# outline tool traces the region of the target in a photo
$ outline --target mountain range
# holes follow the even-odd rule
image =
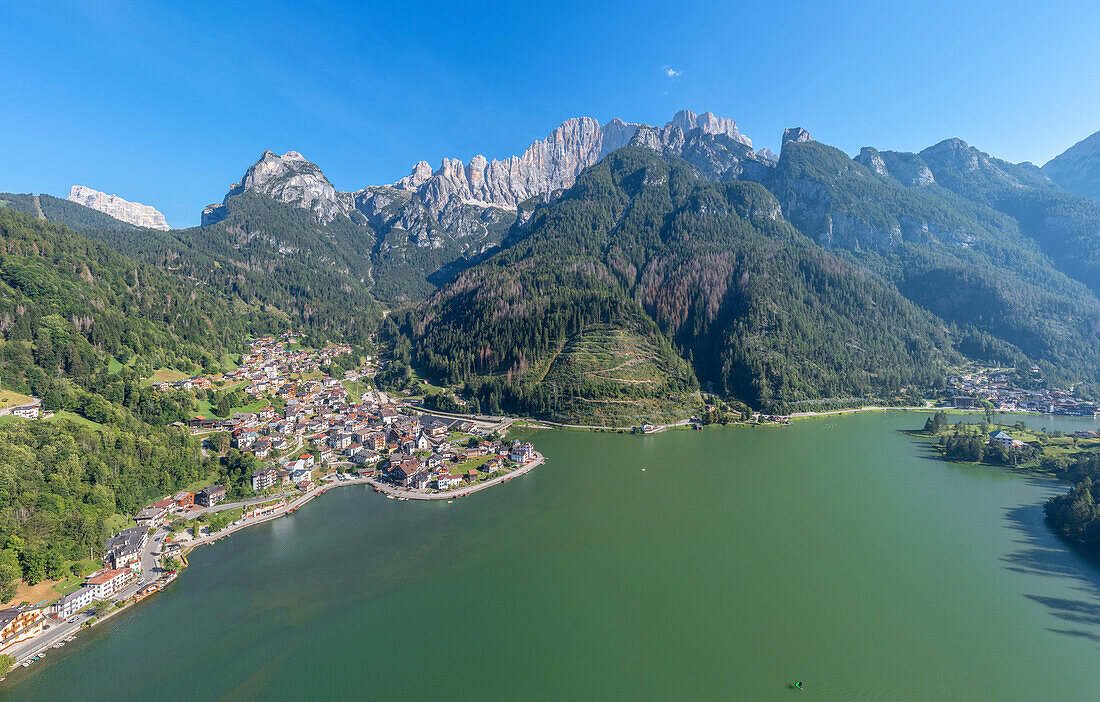
[[[0,195],[6,205],[63,224],[249,310],[259,310],[322,336],[360,341],[371,338],[388,306],[381,339],[399,352],[389,381],[412,382],[406,363],[435,380],[461,388],[479,407],[621,421],[642,412],[665,417],[688,411],[686,399],[700,386],[756,407],[774,410],[916,396],[965,358],[1008,364],[1038,364],[1048,381],[1074,385],[1087,392],[1100,376],[1100,267],[1099,137],[1088,138],[1042,167],[1005,162],[954,138],[913,154],[866,147],[854,158],[816,140],[803,128],[786,130],[780,155],[754,146],[731,119],[682,110],[662,127],[587,118],[569,119],[519,156],[497,161],[444,159],[437,169],[422,161],[398,182],[341,192],[302,154],[264,152],[218,203],[204,209],[202,227],[164,232],[133,225],[49,196]]]
[[[422,160],[413,167],[409,175],[390,185],[370,186],[353,192],[337,191],[317,166],[293,150],[280,156],[267,150],[228,191],[221,202],[207,206],[202,213],[203,226],[219,223],[232,215],[235,197],[247,192],[259,193],[274,200],[310,210],[321,224],[338,227],[351,222],[373,233],[371,278],[375,295],[388,303],[403,303],[428,295],[441,279],[497,249],[515,224],[522,227],[536,207],[573,185],[578,174],[611,152],[636,142],[675,153],[685,152],[719,176],[735,177],[744,161],[762,165],[769,162],[767,153],[753,154],[750,140],[740,133],[735,122],[706,112],[701,115],[681,110],[660,130],[615,119],[602,125],[595,119],[584,117],[567,120],[542,140],[534,142],[522,155],[492,162],[477,154],[468,163],[445,157],[437,170]]]

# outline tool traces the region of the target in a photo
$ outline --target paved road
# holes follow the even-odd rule
[[[823,416],[867,411],[890,410],[902,410],[907,411],[936,409],[926,405],[921,407],[899,406],[865,406],[857,408],[851,408],[814,412],[800,412],[787,415],[792,418]]]
[[[588,429],[600,429],[617,430],[634,428],[630,426],[620,427],[601,425],[568,424],[529,418],[505,417],[496,417],[481,415],[464,415],[427,409],[413,403],[403,403],[404,406],[432,415],[468,421],[478,424],[490,424],[498,430],[505,430],[517,421],[533,424],[565,428]],[[693,421],[689,418],[674,423],[662,425],[655,425],[659,432],[673,427],[689,425]]]
[[[84,622],[92,618],[92,614],[78,614],[68,619],[74,623],[63,622],[59,623],[47,619],[47,624],[50,628],[36,638],[14,646],[7,654],[15,658],[18,664],[44,650],[48,649],[58,642],[77,633]]]
[[[488,428],[505,428],[517,419],[509,417],[496,417],[485,415],[473,415],[459,414],[427,409],[420,404],[409,402],[399,403],[399,407],[404,407],[415,410],[424,414],[443,417],[471,422],[475,424],[485,424],[492,425]]]
[[[49,618],[46,623],[49,627],[42,635],[17,645],[6,653],[20,662],[30,658],[61,640],[78,632],[83,624],[93,618],[93,613],[75,614],[66,620],[58,621]],[[133,596],[143,587],[151,583],[162,574],[156,557],[163,548],[163,540],[167,533],[165,529],[159,529],[150,536],[147,545],[141,556],[142,572],[122,590],[110,599],[110,601],[121,601]]]
[[[279,499],[295,492],[290,492],[267,496],[249,498],[233,502],[223,502],[210,507],[204,507],[187,511],[179,514],[184,518],[189,520],[207,513],[214,513]]]
[[[545,425],[566,428],[589,429],[624,430],[633,429],[633,426],[623,427],[617,427],[601,425],[590,425],[568,424],[554,422],[542,420],[533,420],[529,420],[532,424]],[[663,431],[673,427],[684,426],[691,424],[693,420],[689,418],[674,423],[661,425],[654,425],[657,432]]]

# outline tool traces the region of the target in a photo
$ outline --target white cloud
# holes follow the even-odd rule
[[[676,78],[680,76],[681,72],[666,64],[663,68],[668,78]]]

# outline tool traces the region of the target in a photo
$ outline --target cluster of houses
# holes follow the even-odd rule
[[[250,351],[242,356],[240,367],[221,376],[226,384],[234,385],[245,383],[244,392],[256,397],[268,394],[278,387],[288,373],[310,373],[329,363],[337,356],[351,354],[352,348],[346,345],[333,345],[317,350],[305,350],[289,351],[288,347],[297,343],[297,339],[293,333],[287,332],[278,337],[266,336],[250,344]],[[215,386],[211,377],[195,376],[175,381],[158,381],[153,383],[154,388],[164,391],[172,389],[192,390],[199,389],[211,389]]]
[[[988,433],[988,444],[1000,446],[1006,449],[1013,450],[1018,450],[1024,448],[1029,445],[1025,442],[1014,438],[1006,432],[1002,430],[996,430]],[[1098,432],[1091,430],[1080,430],[1073,432],[1073,437],[1080,439],[1098,439]]]
[[[141,557],[149,541],[149,526],[139,526],[123,530],[105,542],[104,568],[87,577],[83,586],[64,596],[50,607],[51,612],[60,618],[69,617],[95,601],[108,599],[124,589],[142,570]]]
[[[227,492],[223,486],[213,485],[196,492],[182,491],[156,502],[140,511],[135,518],[138,526],[126,529],[107,539],[104,545],[104,568],[88,576],[83,586],[64,596],[49,607],[49,612],[60,618],[69,617],[95,601],[109,599],[124,589],[142,570],[142,554],[146,549],[151,531],[166,525],[171,515],[178,514],[196,506],[208,507],[213,506],[225,499]]]
[[[302,390],[289,381],[289,375],[313,373],[339,356],[352,353],[350,345],[331,345],[321,349],[315,349],[290,351],[289,346],[296,344],[297,340],[292,333],[284,333],[280,338],[264,337],[250,344],[250,352],[242,355],[241,364],[236,370],[226,374],[225,379],[231,383],[247,382],[242,391],[251,396],[258,397],[272,394],[288,400]],[[329,386],[339,383],[334,379],[329,379]],[[349,375],[357,379],[358,375],[353,372]]]
[[[352,351],[348,346],[334,346],[319,350],[290,352],[286,350],[284,341],[266,337],[253,343],[250,352],[242,357],[242,367],[225,377],[231,381],[248,381],[244,391],[253,397],[268,396],[282,399],[283,411],[277,412],[271,405],[256,412],[241,412],[224,419],[197,416],[189,422],[193,433],[223,431],[230,434],[233,447],[263,460],[301,445],[304,437],[322,434],[332,428],[334,421],[349,414],[353,403],[349,402],[348,393],[341,381],[331,377],[301,380],[292,379],[291,374],[305,373],[329,362],[335,357]],[[345,380],[358,380],[358,372],[347,371]],[[286,340],[293,343],[292,337]]]
[[[477,469],[463,475],[453,474],[447,468],[482,457],[488,458],[479,465],[482,473],[504,470],[506,460],[520,465],[531,460],[535,451],[530,443],[517,442],[510,446],[500,441],[483,440],[469,446],[469,438],[484,437],[484,433],[468,422],[427,419],[399,414],[386,407],[368,402],[346,408],[337,416],[325,419],[328,429],[311,437],[316,455],[309,453],[277,465],[266,465],[256,470],[252,477],[252,487],[257,492],[274,487],[295,485],[306,492],[314,487],[313,471],[316,466],[340,464],[355,468],[360,475],[372,475],[382,465],[382,475],[396,484],[406,487],[447,489],[455,487],[465,480],[474,481],[480,473]],[[458,432],[467,445],[461,445],[450,440],[453,431]]]
[[[429,454],[418,450],[415,454],[396,451],[390,454],[383,469],[383,476],[394,485],[419,490],[431,489],[448,490],[479,481],[482,475],[503,470],[511,465],[522,465],[532,460],[535,455],[533,445],[528,442],[513,441],[511,446],[501,441],[485,441],[472,446],[456,447],[444,442],[433,445]],[[481,457],[489,458],[464,473],[452,472],[454,466],[464,464]]]
[[[368,392],[361,398],[350,398],[342,382],[331,377],[303,380],[290,377],[315,371],[339,355],[352,352],[349,346],[332,346],[321,350],[289,351],[297,340],[290,333],[277,337],[266,337],[254,342],[237,370],[224,376],[229,383],[247,383],[243,390],[251,396],[274,396],[283,400],[281,413],[269,406],[256,412],[243,412],[224,419],[195,418],[189,423],[194,434],[220,430],[231,434],[232,446],[268,462],[252,474],[252,488],[257,492],[291,484],[307,491],[314,487],[313,477],[316,467],[339,465],[356,468],[360,475],[379,474],[390,482],[407,488],[447,490],[480,480],[481,476],[533,461],[536,452],[530,442],[496,440],[470,422],[404,415],[383,393]],[[198,507],[211,507],[227,499],[225,486],[213,485],[196,492],[184,491],[157,501],[141,510],[135,517],[138,526],[121,531],[105,543],[104,568],[88,576],[83,585],[48,607],[15,607],[0,611],[0,652],[43,631],[46,612],[65,619],[96,601],[113,597],[125,589],[142,570],[142,558],[152,531],[167,524],[171,516]],[[210,378],[198,377],[155,384],[159,388],[199,389],[213,387]],[[31,408],[9,408],[0,414],[26,412],[18,416],[38,417],[39,401]],[[308,452],[274,463],[273,456],[281,452],[293,455],[308,443]],[[358,372],[348,371],[344,380],[358,380]],[[477,467],[461,472],[463,464]]]
[[[124,530],[106,541],[105,548],[104,567],[88,576],[82,586],[48,606],[20,606],[0,610],[0,654],[5,653],[17,644],[28,640],[42,633],[47,625],[46,614],[52,614],[60,618],[67,618],[96,601],[109,599],[124,589],[141,571],[141,556],[148,543],[149,531],[147,527],[140,526]]]
[[[219,485],[211,485],[196,492],[186,491],[181,491],[172,496],[160,500],[141,510],[135,517],[135,521],[141,526],[147,529],[165,526],[168,522],[171,515],[180,513],[195,506],[204,507],[212,507],[223,501],[227,495],[226,487]]]
[[[167,391],[171,389],[193,390],[196,389],[210,389],[214,386],[211,378],[203,376],[196,376],[173,381],[153,381],[153,388],[160,391]]]
[[[531,458],[530,443],[517,449],[498,443],[469,448],[453,446],[447,439],[456,431],[467,437],[485,436],[472,423],[434,418],[421,421],[420,417],[404,415],[384,394],[370,391],[358,398],[350,397],[342,381],[332,377],[296,379],[351,350],[345,345],[310,351],[288,351],[295,339],[286,335],[280,338],[268,337],[255,341],[236,372],[226,378],[248,380],[247,393],[256,396],[272,396],[283,400],[281,413],[269,406],[256,412],[242,412],[225,419],[194,418],[190,424],[194,434],[216,430],[230,433],[232,446],[267,462],[252,474],[252,487],[255,492],[292,485],[308,491],[314,487],[313,477],[315,468],[337,465],[353,467],[361,474],[373,474],[378,465],[385,464],[388,477],[397,464],[415,472],[399,483],[407,486],[428,484],[453,487],[464,478],[441,469],[446,464],[462,463],[478,456],[493,456],[485,462],[485,470],[502,470],[505,460],[522,464]],[[344,380],[358,379],[358,372],[348,371]],[[296,455],[292,459],[274,460],[279,455]],[[295,454],[304,447],[309,453]]]
[[[1095,416],[1099,409],[1096,404],[1077,397],[1070,391],[1055,388],[1051,389],[1031,390],[1015,387],[1013,381],[1015,370],[993,369],[956,376],[948,379],[948,388],[944,397],[945,405],[959,409],[979,409],[989,405],[1001,412],[1033,412],[1077,416]],[[1031,373],[1037,380],[1038,368],[1032,367]]]

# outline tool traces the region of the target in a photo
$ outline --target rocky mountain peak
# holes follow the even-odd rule
[[[971,172],[980,170],[987,171],[991,175],[1004,180],[1013,181],[1018,180],[1015,176],[1005,171],[1000,162],[996,162],[988,155],[959,138],[951,138],[942,141],[920,152],[920,156],[935,168],[937,164],[944,164],[965,172]]]
[[[440,212],[453,198],[465,203],[515,210],[520,203],[530,198],[571,186],[578,174],[608,153],[629,144],[638,126],[615,119],[604,125],[592,117],[578,117],[565,120],[543,140],[532,143],[522,155],[491,161],[480,155],[473,157],[467,165],[458,159],[444,158],[438,170],[432,171],[426,161],[418,163],[411,174],[393,184],[396,189],[417,191],[431,211]]]
[[[73,185],[68,196],[68,200],[104,213],[119,220],[136,226],[156,229],[165,231],[169,229],[163,214],[153,207],[139,203],[127,201],[115,195],[111,195],[80,185]]]
[[[932,172],[920,156],[912,153],[889,151],[880,152],[872,147],[863,147],[854,160],[864,165],[879,176],[893,178],[907,187],[917,187],[933,183],[935,180]]]
[[[955,167],[967,171],[973,171],[978,169],[989,162],[988,156],[976,149],[960,138],[950,138],[942,141],[921,151],[920,155],[932,160],[951,163]]]
[[[759,149],[756,153],[756,156],[763,161],[773,164],[777,164],[779,160],[779,155],[767,147]]]
[[[429,162],[421,160],[415,165],[409,175],[393,184],[395,187],[405,190],[416,190],[434,174]]]
[[[476,154],[467,164],[456,158],[443,158],[435,170],[427,161],[419,161],[407,175],[389,186],[371,186],[353,193],[337,192],[318,167],[294,150],[280,156],[267,150],[230,189],[225,199],[245,191],[256,191],[278,200],[312,210],[322,222],[357,210],[373,222],[389,204],[403,197],[393,191],[415,192],[417,202],[436,220],[452,217],[444,211],[465,205],[517,212],[521,203],[572,186],[579,173],[611,152],[634,143],[683,155],[707,171],[736,175],[738,162],[747,160],[766,165],[775,161],[753,155],[750,139],[739,132],[735,121],[706,112],[700,115],[682,109],[661,130],[615,118],[603,124],[593,117],[576,117],[565,120],[543,139],[533,142],[522,154],[495,161]],[[222,220],[227,209],[223,205],[210,205],[204,212],[204,224]],[[407,229],[419,215],[411,210],[402,216],[402,228]],[[709,137],[726,136],[730,141]]]
[[[882,156],[878,150],[873,147],[866,146],[861,148],[860,152],[854,159],[878,175],[888,177],[889,171]]]
[[[688,110],[681,110],[674,115],[672,119],[666,126],[671,125],[678,127],[685,133],[697,128],[708,134],[714,135],[723,134],[738,142],[751,148],[752,144],[751,139],[741,134],[735,121],[731,119],[719,117],[708,110],[700,115]]]
[[[1043,174],[1065,189],[1073,193],[1093,199],[1100,200],[1100,131],[1074,145],[1042,167]]]
[[[318,167],[297,151],[289,151],[280,156],[269,150],[265,150],[258,161],[248,168],[241,180],[231,186],[223,201],[223,206],[230,197],[246,191],[255,191],[268,196],[277,201],[297,205],[314,212],[321,221],[327,222],[347,210],[350,198],[340,195]],[[210,205],[203,212],[203,225],[209,224],[224,218],[224,208],[218,205]]]
[[[782,141],[785,143],[788,142],[804,143],[814,141],[808,131],[800,127],[793,127],[791,128],[787,128],[784,132]]]

